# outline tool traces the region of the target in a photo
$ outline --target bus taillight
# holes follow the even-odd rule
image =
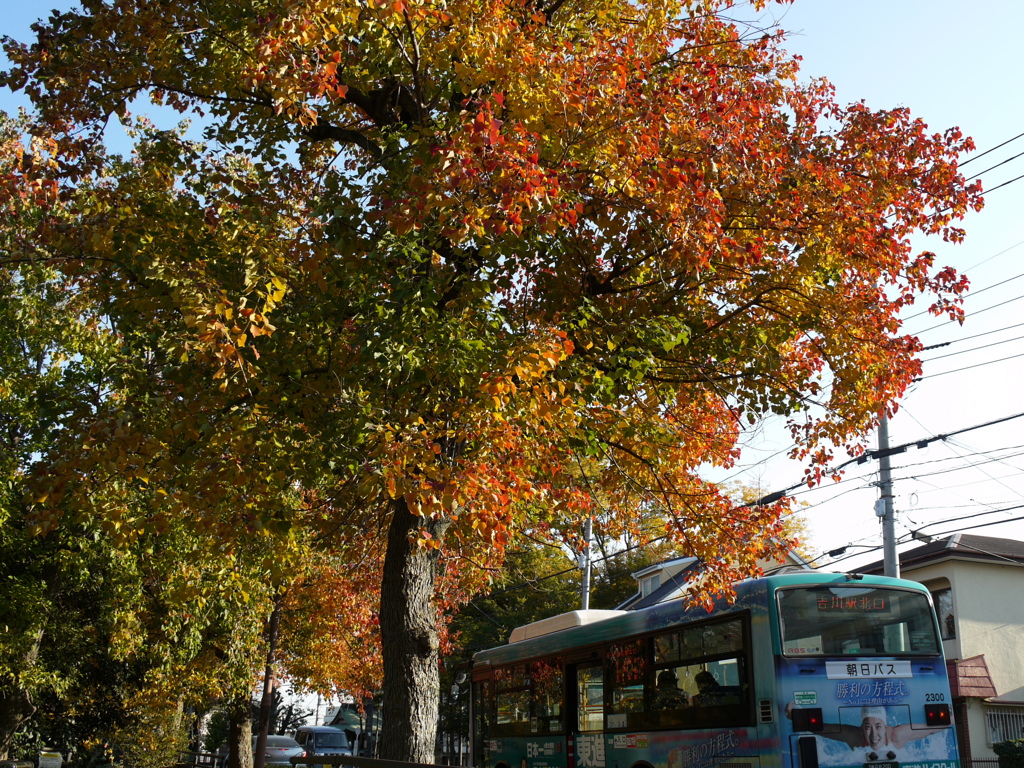
[[[821,708],[800,708],[791,710],[793,727],[795,731],[801,731],[820,732],[823,728],[823,713]]]
[[[929,726],[948,726],[951,722],[951,714],[948,704],[925,704],[925,712],[926,724]]]

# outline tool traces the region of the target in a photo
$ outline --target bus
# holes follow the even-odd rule
[[[635,611],[575,611],[515,629],[507,645],[476,653],[472,662],[471,761],[478,768],[959,768],[946,669],[931,597],[922,585],[901,579],[803,570],[738,582],[734,601],[719,600],[711,610],[676,600]]]

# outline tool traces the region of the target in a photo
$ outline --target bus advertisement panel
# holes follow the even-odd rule
[[[488,765],[527,768],[611,768],[615,766],[649,765],[664,768],[741,768],[750,768],[758,761],[759,744],[754,727],[701,731],[645,731],[611,734],[602,732],[576,735],[563,745],[563,738],[553,737],[535,738],[529,737],[493,739],[488,742]]]

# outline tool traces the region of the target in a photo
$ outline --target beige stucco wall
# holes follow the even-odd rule
[[[987,724],[985,718],[985,705],[977,699],[967,699],[967,714],[968,730],[970,735],[971,757],[975,759],[998,759],[988,742]]]
[[[963,659],[983,654],[999,698],[1024,702],[1024,567],[955,559],[905,571],[901,576],[923,583],[931,589],[940,588],[947,582],[952,589],[952,597],[957,626],[957,638],[943,642],[946,659]],[[968,725],[971,737],[972,757],[977,758],[996,757],[987,743],[987,729],[984,704],[974,699],[968,709]]]
[[[954,565],[952,579],[954,606],[957,613],[961,658],[984,654],[994,684],[1000,698],[1024,702],[1024,567],[957,561]]]

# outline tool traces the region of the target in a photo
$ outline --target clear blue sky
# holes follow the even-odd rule
[[[857,0],[797,0],[792,6],[775,6],[768,12],[792,33],[787,48],[804,58],[804,75],[828,77],[842,102],[863,101],[873,108],[907,106],[937,131],[957,125],[976,140],[979,154],[1024,132],[1019,33],[1024,27],[1024,4],[1016,0]],[[983,211],[967,219],[968,242],[960,246],[920,241],[919,246],[937,252],[940,262],[967,272],[975,294],[966,301],[968,320],[962,328],[927,317],[908,318],[907,327],[929,344],[951,343],[926,355],[925,378],[910,390],[890,428],[892,445],[912,442],[1024,412],[1024,337],[1024,302],[1024,183],[1023,179],[992,192]],[[1024,539],[1024,521],[1004,522],[1024,515],[1024,418],[931,443],[925,450],[912,449],[893,459],[899,534],[906,537],[913,528],[937,535],[995,521],[1003,524],[970,530],[977,534]],[[811,547],[820,552],[855,542],[869,548],[880,544],[880,529],[874,513],[876,464],[851,467],[843,484],[799,494],[812,530]],[[770,493],[799,481],[802,467],[770,456],[788,447],[783,432],[771,424],[747,437],[743,464],[726,475]],[[0,32],[25,40],[32,21],[48,7],[11,0],[0,0]],[[1022,138],[966,166],[973,174],[1024,152]],[[982,175],[986,190],[1024,174],[1024,156]],[[881,557],[878,552],[852,549],[866,554],[841,564],[844,569]],[[11,112],[21,101],[0,91],[0,108]]]

